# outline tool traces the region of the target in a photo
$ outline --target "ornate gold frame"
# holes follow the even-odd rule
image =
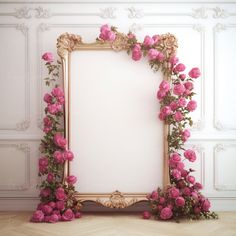
[[[60,57],[62,61],[63,75],[63,84],[65,96],[65,110],[64,117],[65,133],[65,137],[68,141],[68,148],[70,148],[70,52],[78,50],[110,50],[119,51],[127,49],[127,36],[118,32],[116,40],[111,43],[97,41],[94,43],[89,44],[83,43],[81,37],[78,35],[63,33],[57,40],[57,52]],[[81,202],[90,201],[98,203],[106,207],[119,209],[120,208],[125,208],[139,202],[144,201],[148,201],[146,197],[147,193],[122,193],[118,191],[108,194],[107,193],[101,194],[84,194],[76,193],[75,197]],[[173,35],[168,33],[160,36],[160,41],[159,45],[167,58],[169,58],[176,53],[177,47],[177,40]],[[167,139],[169,131],[169,126],[166,124],[164,124],[164,155],[163,184],[163,188],[170,184],[169,168],[168,159],[168,143]],[[162,65],[165,73],[165,79],[168,80],[170,79],[169,69],[170,65],[167,63]],[[64,179],[69,175],[70,171],[70,167],[67,161],[64,166]]]

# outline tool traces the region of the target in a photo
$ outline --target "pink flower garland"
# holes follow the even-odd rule
[[[127,35],[127,41],[128,51],[134,61],[138,61],[143,57],[147,56],[151,67],[155,70],[161,66],[163,62],[167,62],[171,64],[170,81],[164,80],[160,83],[157,93],[157,97],[161,106],[158,118],[172,127],[170,132],[168,141],[169,145],[169,161],[171,185],[162,190],[159,188],[147,196],[154,214],[157,219],[166,220],[173,219],[177,220],[184,217],[192,219],[209,218],[218,218],[217,214],[209,211],[210,207],[210,202],[200,192],[202,185],[195,181],[195,177],[190,174],[195,170],[185,168],[184,159],[193,162],[197,159],[196,154],[192,149],[185,150],[183,146],[190,136],[190,132],[185,126],[192,125],[192,121],[188,114],[197,108],[197,103],[192,98],[194,94],[193,89],[194,87],[193,82],[202,74],[198,68],[192,68],[186,76],[186,67],[183,63],[179,63],[179,59],[175,55],[170,58],[165,58],[164,52],[157,47],[161,38],[158,34],[151,37],[147,35],[144,39],[143,43],[138,42],[135,35],[130,32]],[[81,216],[79,209],[81,205],[74,197],[74,185],[78,179],[72,175],[65,179],[66,183],[62,183],[64,162],[73,160],[74,156],[70,150],[67,150],[67,141],[64,137],[59,127],[59,119],[63,117],[64,93],[62,89],[56,85],[50,93],[45,93],[44,100],[47,105],[45,109],[46,117],[43,119],[45,136],[42,140],[40,148],[43,155],[39,159],[39,175],[44,178],[40,186],[40,194],[41,202],[32,216],[31,222],[43,222],[54,223],[58,221],[70,221]],[[115,27],[110,27],[106,24],[101,27],[98,40],[111,43],[116,40],[118,32]],[[52,53],[48,52],[41,57],[45,62],[50,74],[54,74],[59,76],[60,64],[53,64],[54,58]],[[144,219],[149,219],[151,216],[150,212],[146,211],[142,213]],[[46,85],[49,85],[55,78],[46,78]],[[183,157],[180,150],[184,150]],[[55,70],[57,73],[50,73]]]

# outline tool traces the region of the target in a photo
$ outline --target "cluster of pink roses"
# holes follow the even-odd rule
[[[116,35],[114,31],[106,24],[104,25],[100,28],[100,33],[99,38],[105,41],[114,41],[116,39]]]
[[[44,131],[46,135],[42,141],[41,146],[43,156],[39,158],[39,175],[45,177],[41,185],[40,198],[41,196],[41,202],[38,206],[31,219],[32,222],[45,222],[54,223],[58,221],[69,221],[75,218],[80,218],[81,214],[76,207],[77,201],[73,198],[74,187],[73,185],[77,182],[77,178],[73,175],[66,176],[64,185],[62,182],[64,161],[72,161],[74,157],[73,153],[69,150],[67,150],[67,141],[64,137],[58,130],[59,129],[57,119],[63,115],[64,93],[61,87],[55,86],[50,93],[45,93],[44,100],[47,104],[45,111],[47,116],[43,119],[44,127]],[[42,57],[47,63],[45,64],[50,67],[53,60],[53,55],[50,53],[45,53]]]

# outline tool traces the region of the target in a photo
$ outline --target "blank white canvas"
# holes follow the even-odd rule
[[[71,174],[78,176],[78,182],[75,189],[81,193],[110,193],[116,190],[128,193],[136,193],[149,192],[162,185],[163,159],[163,124],[158,118],[159,104],[156,98],[156,93],[162,77],[161,73],[154,73],[145,60],[135,62],[129,58],[125,52],[103,51],[76,51],[71,54],[71,65],[70,69],[71,77],[71,114],[71,141],[70,146],[75,155],[75,158],[71,165]]]

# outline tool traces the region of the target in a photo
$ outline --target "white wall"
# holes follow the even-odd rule
[[[179,40],[179,56],[189,69],[194,66],[199,66],[204,74],[196,84],[197,99],[199,106],[194,115],[195,124],[191,140],[188,145],[194,147],[198,152],[198,161],[195,165],[197,178],[204,184],[204,194],[211,199],[215,210],[236,210],[236,180],[234,176],[236,163],[236,113],[235,109],[236,99],[235,87],[236,19],[236,1],[221,2],[215,1],[202,1],[198,3],[190,1],[159,1],[153,2],[137,1],[102,1],[69,3],[65,1],[29,1],[15,1],[0,2],[0,106],[1,110],[0,121],[0,210],[33,210],[38,201],[38,193],[35,187],[37,183],[37,160],[39,156],[38,147],[42,133],[40,128],[43,115],[43,109],[42,96],[45,90],[43,79],[45,72],[39,56],[44,52],[49,51],[56,52],[55,44],[57,36],[66,31],[82,35],[85,41],[93,41],[97,36],[100,25],[106,23],[119,27],[120,31],[126,32],[130,29],[136,32],[141,40],[145,34],[159,34],[167,32],[175,33]]]

